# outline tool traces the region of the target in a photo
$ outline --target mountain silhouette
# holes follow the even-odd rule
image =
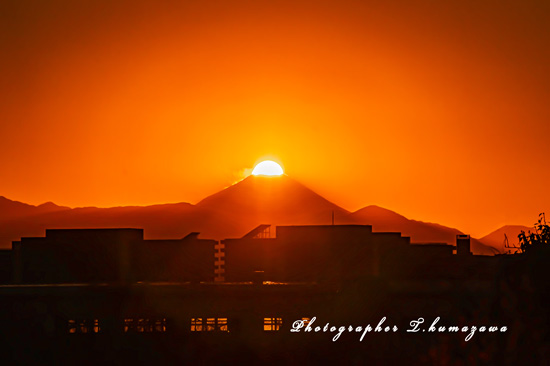
[[[218,214],[221,221],[225,220],[227,215],[233,217],[237,216],[244,223],[242,235],[257,225],[266,223],[276,225],[328,224],[332,222],[333,212],[336,220],[347,222],[350,213],[346,210],[329,201],[290,177],[283,175],[276,177],[251,176],[219,192],[205,198],[195,206],[200,209],[206,209]]]
[[[505,248],[505,233],[508,238],[509,245],[514,246],[518,246],[518,235],[522,230],[526,232],[533,231],[533,228],[528,227],[519,225],[506,225],[502,227],[479,239],[483,244],[494,247],[503,253],[510,252],[514,253],[517,250],[513,248]]]
[[[410,236],[413,243],[431,243],[438,242],[442,243],[455,244],[456,236],[463,233],[457,229],[447,227],[437,224],[408,219],[405,217],[390,210],[373,205],[371,205],[352,213],[351,217],[354,222],[372,225],[375,232],[386,231],[396,231],[400,232],[405,236]],[[491,255],[498,254],[498,251],[494,248],[483,243],[476,239],[471,238],[471,250],[476,254]]]
[[[10,248],[11,242],[26,236],[43,236],[46,228],[106,228],[129,227],[143,228],[146,239],[181,238],[191,232],[200,232],[203,238],[221,239],[242,236],[260,224],[283,225],[327,225],[331,223],[333,214],[336,224],[361,224],[372,225],[375,232],[390,231],[401,232],[406,236],[410,236],[413,243],[441,242],[454,245],[459,230],[435,224],[408,219],[392,211],[376,206],[369,206],[352,213],[331,202],[290,177],[284,175],[279,177],[250,176],[235,184],[205,198],[196,204],[182,203],[104,208],[91,207],[73,208],[58,206],[52,203],[34,206],[0,197],[0,248]],[[496,254],[497,250],[472,238],[472,251],[476,254]]]
[[[54,203],[50,202],[45,203],[38,206],[35,206],[16,201],[10,200],[3,196],[0,196],[0,221],[12,219],[22,217],[26,217],[35,215],[39,215],[45,213],[67,210],[70,208],[56,205]]]

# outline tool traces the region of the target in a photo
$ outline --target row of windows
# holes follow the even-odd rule
[[[282,325],[282,318],[264,318],[264,331],[279,331]]]
[[[92,320],[68,320],[68,333],[100,333],[99,319],[94,319]]]
[[[152,318],[125,318],[123,324],[123,329],[125,333],[162,333],[167,331],[167,323],[166,318],[150,319]],[[191,318],[190,329],[191,332],[229,332],[228,322],[228,318]],[[94,319],[74,320],[68,320],[68,333],[99,333],[101,328],[99,319]],[[265,317],[263,323],[263,331],[278,331],[282,328],[283,321],[281,317]],[[302,318],[305,324],[309,323],[310,318]]]
[[[191,332],[211,331],[215,331],[228,332],[228,323],[227,318],[191,318]]]
[[[166,318],[158,319],[150,319],[138,318],[140,319],[132,318],[124,319],[124,333],[139,333],[166,332],[167,326],[166,322]]]
[[[125,318],[123,324],[124,324],[123,329],[125,333],[141,333],[162,332],[166,332],[167,326],[165,318],[159,319],[137,318]],[[72,319],[67,321],[68,329],[68,333],[73,334],[78,333],[82,334],[91,333],[100,333],[101,328],[99,319],[84,319],[76,320]]]

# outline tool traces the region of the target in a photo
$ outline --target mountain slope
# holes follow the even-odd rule
[[[44,203],[38,206],[35,206],[20,202],[11,200],[3,196],[0,196],[0,221],[5,220],[21,217],[25,217],[42,214],[50,212],[54,212],[68,210],[70,209],[68,207],[58,206],[51,202]]]
[[[242,181],[204,199],[195,206],[199,209],[205,209],[216,213],[222,226],[228,215],[232,217],[238,217],[243,224],[243,229],[247,231],[260,224],[268,223],[273,225],[308,224],[330,224],[332,219],[332,212],[341,221],[345,221],[349,215],[348,211],[332,203],[295,180],[287,176],[273,177],[250,176]]]
[[[23,236],[43,236],[46,228],[92,228],[101,227],[108,228],[127,227],[144,228],[146,236],[153,238],[176,238],[185,236],[191,227],[197,226],[197,221],[204,221],[202,216],[194,214],[192,205],[185,203],[138,207],[95,208],[95,207],[78,208],[35,214],[25,217],[16,217],[0,221],[0,247],[10,247],[11,241],[18,240]],[[181,221],[188,225],[180,225]]]
[[[486,245],[489,245],[496,248],[503,253],[508,252],[515,252],[516,250],[512,248],[505,248],[504,239],[505,241],[505,233],[508,238],[509,244],[513,246],[518,244],[518,235],[522,230],[527,232],[534,229],[529,227],[518,225],[506,225],[479,239],[483,243]]]
[[[13,201],[0,197],[0,247],[11,247],[11,241],[19,240],[23,236],[43,236],[46,228],[91,228],[102,227],[106,228],[127,227],[144,228],[145,238],[180,238],[194,231],[201,232],[202,237],[217,239],[242,236],[260,224],[283,225],[308,225],[331,224],[333,213],[337,224],[365,224],[372,225],[374,231],[395,231],[411,237],[411,242],[443,242],[454,245],[456,236],[460,231],[440,225],[411,220],[392,211],[375,206],[369,206],[355,212],[351,213],[326,199],[288,176],[272,177],[251,176],[235,184],[206,198],[195,205],[184,203],[166,204],[142,207],[125,207],[103,208],[88,207],[71,209],[50,204],[35,206]],[[472,250],[477,254],[493,254],[495,250],[472,238]]]
[[[374,205],[368,206],[351,214],[351,218],[356,222],[364,224],[369,224],[373,226],[373,231],[396,231],[400,232],[405,236],[410,236],[413,243],[423,243],[438,242],[456,245],[456,235],[464,233],[456,229],[447,227],[437,224],[407,219],[407,218],[392,211]],[[471,249],[474,254],[478,254],[491,255],[498,253],[493,247],[488,246],[476,239],[471,238]]]

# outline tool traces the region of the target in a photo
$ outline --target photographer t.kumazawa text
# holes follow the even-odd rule
[[[332,339],[335,343],[344,332],[351,333],[360,334],[359,342],[363,340],[367,333],[395,333],[399,331],[398,325],[388,325],[386,322],[387,317],[383,317],[374,328],[370,323],[364,326],[349,325],[335,326],[327,322],[323,325],[313,325],[318,318],[314,317],[309,321],[301,319],[293,322],[290,332],[297,333],[301,332],[306,333],[335,333]],[[467,326],[459,326],[455,325],[447,326],[439,324],[440,317],[435,318],[429,327],[422,327],[425,322],[423,317],[410,321],[410,326],[405,331],[409,333],[465,333],[465,341],[470,341],[476,332],[483,333],[503,333],[507,331],[507,326],[485,325],[477,326],[473,325]]]

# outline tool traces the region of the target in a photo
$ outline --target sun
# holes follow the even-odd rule
[[[255,176],[280,176],[284,174],[282,167],[277,163],[268,159],[257,164],[254,168],[251,174]]]

